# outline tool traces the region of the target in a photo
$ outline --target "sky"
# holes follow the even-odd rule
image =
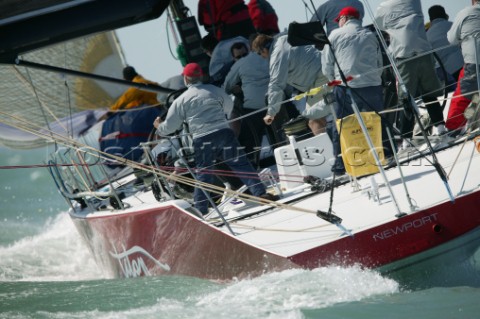
[[[181,73],[182,67],[180,63],[169,51],[169,41],[173,52],[175,52],[176,44],[172,34],[171,28],[167,26],[165,13],[160,18],[147,22],[133,26],[117,30],[117,34],[119,38],[128,65],[134,66],[138,72],[148,79],[161,83],[170,77],[174,76]],[[311,8],[311,0],[268,0],[275,10],[279,18],[279,25],[281,30],[286,29],[291,21],[304,22],[309,20],[311,16],[310,12],[306,11],[305,3]],[[471,0],[422,0],[422,7],[426,21],[428,21],[428,8],[435,4],[443,5],[452,22],[458,12],[471,4]],[[366,10],[366,16],[364,20],[364,24],[370,24],[372,20],[368,12],[367,3],[374,13],[381,0],[363,0],[362,2]],[[184,4],[189,8],[192,15],[196,16],[198,0],[184,0]],[[325,2],[325,0],[314,0],[313,2],[316,7]],[[206,34],[202,26],[199,27],[202,36]],[[246,4],[250,0],[245,0]]]

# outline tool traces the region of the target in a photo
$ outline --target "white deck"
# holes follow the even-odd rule
[[[322,220],[314,214],[294,211],[286,209],[275,209],[273,212],[229,224],[240,239],[282,256],[288,256],[332,241],[342,236],[347,236],[342,230],[335,226]],[[350,184],[345,185],[335,189],[333,205],[333,212],[343,219],[342,225],[354,233],[386,222],[396,218],[397,211],[380,174],[376,174],[374,178],[379,185],[380,203],[373,201],[364,190],[370,189],[370,177],[358,180],[362,190],[354,192]],[[451,200],[442,181],[434,168],[423,158],[409,163],[402,168],[407,187],[411,197],[418,210],[424,209],[443,202]],[[480,186],[480,155],[476,150],[473,154],[473,159],[462,189],[474,143],[470,140],[465,146],[448,181],[454,196],[458,197],[478,190]],[[401,212],[409,214],[410,209],[398,168],[387,169],[386,173]],[[330,199],[330,191],[307,198],[294,206],[317,210],[328,211]],[[448,175],[461,146],[460,145],[437,153],[438,160]]]
[[[310,187],[299,187],[298,191],[280,201],[284,203],[296,198],[298,201],[288,204],[306,209],[312,213],[301,212],[286,208],[274,208],[248,218],[234,221],[240,214],[246,214],[265,209],[261,206],[254,206],[239,212],[230,212],[226,217],[237,238],[252,245],[281,256],[290,256],[335,240],[343,236],[349,236],[344,231],[316,216],[316,210],[328,211],[330,199],[330,191],[312,195],[300,200],[297,198],[310,193]],[[353,233],[396,219],[397,210],[381,175],[377,174],[372,177],[361,178],[358,182],[361,191],[354,191],[350,182],[334,189],[333,212],[343,220],[342,225]],[[451,200],[444,185],[435,169],[423,157],[401,166],[409,193],[418,211]],[[465,145],[449,179],[449,184],[456,198],[480,189],[480,154],[476,151],[472,152],[475,143],[469,140]],[[151,191],[146,192],[140,191],[122,200],[127,205],[125,210],[107,210],[88,214],[89,219],[117,214],[125,214],[167,206],[174,204],[184,209],[190,205],[182,200],[168,201],[160,203],[155,199]],[[394,167],[385,171],[401,213],[411,213],[398,168]],[[460,144],[437,153],[438,160],[448,175],[462,145]],[[371,188],[371,178],[374,178],[379,187],[380,204],[369,197],[368,192]],[[135,178],[131,176],[117,182],[126,183]],[[227,227],[223,226],[218,229],[230,234]],[[473,157],[469,170],[467,170],[472,153]],[[208,221],[213,225],[221,220]]]

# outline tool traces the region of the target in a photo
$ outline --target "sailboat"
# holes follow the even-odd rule
[[[134,160],[103,151],[94,142],[99,139],[96,124],[88,125],[77,134],[62,134],[37,122],[29,122],[30,112],[20,114],[2,107],[2,123],[38,137],[25,139],[24,147],[33,147],[43,140],[57,145],[48,164],[52,176],[61,194],[70,206],[70,217],[100,267],[111,277],[127,277],[166,275],[183,275],[222,281],[261,275],[265,273],[293,268],[312,269],[326,265],[357,266],[375,269],[387,275],[408,280],[426,272],[434,272],[447,264],[465,261],[480,248],[480,165],[478,130],[438,143],[434,150],[424,138],[409,152],[388,163],[372,162],[375,170],[366,174],[351,174],[338,179],[331,175],[330,169],[334,159],[330,140],[326,134],[304,137],[291,132],[288,141],[274,148],[275,165],[260,170],[259,179],[278,200],[273,201],[249,195],[244,186],[232,187],[228,180],[232,173],[217,167],[211,169],[211,173],[222,177],[216,185],[202,184],[195,180],[195,167],[189,164],[188,153],[177,152],[187,143],[183,135],[173,136],[169,140],[151,138],[138,146],[144,154],[141,160]],[[51,71],[88,79],[127,85],[133,84],[108,75],[99,75],[101,69],[75,70],[28,60],[30,51],[52,46],[69,39],[81,37],[158,17],[171,5],[170,1],[145,1],[140,7],[136,1],[121,0],[112,7],[104,1],[37,1],[29,7],[12,6],[19,1],[3,1],[8,14],[0,18],[0,28],[7,30],[16,30],[16,34],[0,32],[0,60],[11,72],[22,73],[25,83],[34,84],[26,70]],[[208,215],[202,216],[194,207],[191,192],[194,187],[202,187],[212,193],[212,206]],[[57,26],[43,29],[36,35],[27,31],[44,24],[46,20],[59,21]],[[73,19],[82,12],[96,15],[87,21]],[[8,141],[5,133],[2,142],[12,146],[18,142]],[[164,92],[163,88],[138,86],[142,88]],[[49,116],[42,113],[35,118],[44,119]],[[165,164],[174,159],[179,165]],[[173,5],[173,11],[186,13]],[[72,107],[67,110],[75,114],[78,110]],[[51,103],[45,99],[44,111]],[[50,121],[70,117],[66,114]],[[193,17],[184,17],[190,23]],[[178,6],[182,1],[172,1]]]

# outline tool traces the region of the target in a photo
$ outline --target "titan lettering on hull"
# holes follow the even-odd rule
[[[130,259],[130,255],[137,253],[143,255],[154,262],[159,267],[166,271],[170,271],[170,267],[166,264],[161,263],[151,255],[143,248],[138,246],[134,246],[127,250],[126,250],[124,245],[122,245],[123,252],[118,253],[114,245],[112,245],[114,248],[114,252],[109,252],[111,256],[119,262],[121,268],[123,273],[126,278],[137,277],[141,276],[142,274],[145,276],[150,276],[150,273],[141,255],[136,258]]]
[[[400,234],[405,233],[413,229],[417,229],[426,226],[430,225],[437,221],[437,213],[433,213],[435,214],[428,215],[403,224],[394,228],[389,228],[377,233],[372,236],[374,241],[385,240]]]

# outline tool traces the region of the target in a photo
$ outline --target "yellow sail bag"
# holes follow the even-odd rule
[[[372,151],[369,146],[361,127],[355,115],[353,114],[342,119],[338,119],[336,123],[340,138],[342,157],[346,171],[350,175],[356,177],[377,173],[379,169]],[[382,145],[381,120],[379,116],[374,112],[362,112],[361,115],[366,126],[371,139],[382,163],[384,162],[384,153]]]

